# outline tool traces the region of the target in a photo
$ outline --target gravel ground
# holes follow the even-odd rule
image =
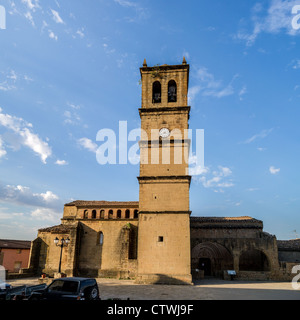
[[[143,285],[135,284],[133,280],[97,279],[100,291],[101,298],[104,300],[110,299],[133,300],[300,300],[300,290],[294,290],[290,282],[246,282],[234,280],[235,281],[227,281],[215,279],[207,279],[196,282],[193,286],[177,285]],[[34,285],[39,284],[38,278],[28,278],[24,279],[10,280],[8,281],[12,286],[27,285]]]

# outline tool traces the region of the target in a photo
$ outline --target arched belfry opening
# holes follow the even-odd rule
[[[155,81],[153,84],[153,96],[152,100],[154,100],[151,102],[156,103],[161,103],[161,83],[159,81]]]
[[[168,84],[168,102],[177,102],[177,85],[175,81],[174,80],[170,80]]]

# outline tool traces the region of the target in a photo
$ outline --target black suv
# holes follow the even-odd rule
[[[88,278],[70,277],[65,278],[61,278],[53,280],[52,283],[43,290],[33,292],[28,300],[100,300],[99,291],[97,283],[95,279]]]

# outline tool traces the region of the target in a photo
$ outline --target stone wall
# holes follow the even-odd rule
[[[249,217],[229,218],[198,218],[191,218],[191,237],[192,259],[192,268],[197,268],[197,264],[200,258],[206,258],[210,259],[212,266],[211,265],[213,275],[218,276],[222,276],[225,268],[232,269],[236,271],[238,275],[250,278],[252,274],[240,273],[238,272],[252,271],[253,266],[249,265],[249,270],[247,270],[247,266],[243,265],[243,269],[240,271],[241,261],[248,261],[244,258],[247,254],[256,253],[253,257],[265,257],[264,266],[260,266],[263,270],[258,271],[269,272],[268,278],[278,279],[279,271],[278,254],[276,237],[262,231],[262,222]]]

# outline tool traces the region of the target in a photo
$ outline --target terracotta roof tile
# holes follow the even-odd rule
[[[107,207],[112,206],[122,206],[135,207],[139,205],[139,202],[137,201],[91,201],[78,200],[65,204],[65,206],[90,207],[99,207],[103,206]]]
[[[31,241],[21,240],[14,240],[0,239],[0,248],[18,249],[30,249],[31,247]]]

